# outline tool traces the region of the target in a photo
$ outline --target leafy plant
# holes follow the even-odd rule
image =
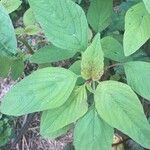
[[[5,115],[0,114],[0,147],[4,145],[9,141],[11,134],[12,131],[11,126],[9,122],[9,117],[3,116]]]
[[[24,17],[24,25],[30,25],[39,23],[49,42],[45,47],[38,50],[29,58],[30,61],[39,64],[52,63],[72,58],[70,67],[62,68],[57,66],[45,67],[34,72],[30,75],[22,80],[14,86],[2,100],[0,111],[5,114],[9,115],[18,116],[36,112],[42,111],[40,132],[43,137],[55,138],[65,133],[70,129],[74,128],[74,141],[75,149],[80,150],[100,150],[111,150],[114,133],[114,129],[118,129],[125,134],[144,147],[150,149],[150,126],[144,113],[143,107],[140,102],[139,95],[150,101],[150,67],[148,49],[150,34],[149,26],[150,26],[150,0],[136,1],[129,0],[132,4],[123,2],[120,6],[122,7],[122,16],[117,16],[115,10],[113,13],[113,4],[112,0],[94,0],[90,1],[90,5],[86,15],[81,6],[85,1],[59,0],[28,0],[30,5]],[[0,47],[1,61],[5,58],[12,60],[18,59],[17,47],[15,33],[10,19],[4,7],[0,4],[0,32],[2,36],[0,38]],[[18,72],[18,67],[14,67],[7,62],[3,64],[1,73],[4,77],[10,68],[15,68]],[[25,59],[24,54],[21,63]],[[15,79],[20,76],[19,72]],[[29,21],[27,18],[33,18]]]

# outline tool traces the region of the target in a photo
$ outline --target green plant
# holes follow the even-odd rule
[[[0,109],[2,113],[9,115],[18,116],[30,113],[42,111],[40,130],[41,136],[54,138],[67,132],[69,129],[74,128],[74,145],[77,150],[100,150],[110,150],[112,146],[112,141],[114,133],[114,127],[127,135],[145,148],[150,148],[150,126],[144,113],[143,108],[137,95],[139,95],[150,101],[150,68],[148,46],[149,46],[150,32],[149,28],[150,24],[150,0],[131,0],[127,2],[123,2],[120,6],[119,12],[113,12],[113,4],[112,0],[91,0],[89,8],[87,11],[87,19],[84,12],[80,6],[71,0],[28,0],[35,19],[34,21],[39,23],[47,38],[50,43],[45,47],[40,49],[31,56],[30,61],[39,65],[64,60],[69,58],[73,58],[74,62],[70,67],[66,69],[58,67],[47,67],[37,70],[14,86],[2,100]],[[0,13],[5,15],[0,15],[0,33],[5,36],[0,36],[0,53],[2,58],[12,56],[16,58],[17,52],[15,33],[10,20],[3,6],[0,6]],[[5,21],[8,26],[4,26],[1,20]],[[84,4],[84,1],[76,1],[79,3]],[[88,22],[91,28],[89,30]]]
[[[10,122],[10,118],[5,116],[5,115],[0,114],[0,147],[4,145],[9,141],[11,134],[12,130],[11,127],[9,120]]]

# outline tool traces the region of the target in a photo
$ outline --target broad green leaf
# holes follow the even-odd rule
[[[30,26],[26,26],[24,31],[26,35],[27,34],[30,35],[34,35],[40,32],[42,30],[36,25],[28,25]]]
[[[150,81],[149,83],[150,79],[150,63],[146,62],[138,61],[132,61],[134,62],[129,62],[124,64],[125,72],[127,77],[127,81],[128,83],[132,88],[134,90],[140,95],[145,98],[149,100],[150,100]]]
[[[148,12],[150,13],[150,0],[143,0],[143,1]]]
[[[0,4],[1,4],[7,9],[8,13],[10,13],[18,9],[18,8],[21,4],[22,3],[21,0],[0,0]]]
[[[95,98],[95,105],[98,112],[102,119],[108,123],[111,126],[118,129],[132,138],[132,139],[140,144],[144,147],[149,149],[150,147],[150,126],[146,118],[141,104],[137,96],[132,90],[129,86],[123,83],[115,81],[104,81],[99,84],[96,90],[94,100]]]
[[[58,107],[60,106],[67,100],[71,93],[75,85],[75,84],[77,77],[75,74],[68,70],[61,68],[56,68],[51,67],[42,69],[39,70],[34,72],[30,75],[15,85],[2,100],[1,111],[4,114],[12,115],[14,116],[18,116],[30,113],[35,112],[41,111]]]
[[[7,77],[8,73],[10,69],[10,65],[11,63],[10,59],[8,57],[2,56],[0,54],[0,77],[4,78]]]
[[[87,97],[85,86],[81,86],[74,89],[72,93],[68,99],[61,107],[49,110],[43,112],[41,120],[40,131],[43,136],[47,136],[56,131],[70,124],[75,122],[78,119],[84,115],[87,111],[88,110]]]
[[[12,79],[15,80],[19,79],[17,78],[20,77],[24,70],[24,62],[22,58],[18,58],[20,59],[15,59],[12,61],[11,68],[11,74],[10,74]]]
[[[150,32],[149,28],[150,22],[150,15],[145,8],[144,4],[143,3],[139,3],[135,5],[128,10],[125,17],[125,26],[124,41],[124,52],[126,56],[128,56],[132,54],[138,50],[150,37]]]
[[[85,50],[87,46],[88,40],[88,26],[85,14],[84,13],[80,6],[70,0],[39,0],[37,1],[33,0],[29,0],[29,3],[34,13],[36,19],[40,24],[49,40],[51,42],[57,47],[64,49],[67,49],[72,51],[76,51]]]
[[[99,80],[103,73],[104,61],[103,51],[102,50],[100,40],[100,34],[97,34],[94,38],[92,44],[87,48],[85,52],[84,51],[82,55],[81,68],[81,73],[83,78],[87,80],[88,79]]]
[[[110,36],[106,36],[108,37],[103,37],[105,38],[101,39],[101,43],[102,49],[104,53],[104,55],[105,57],[115,61],[122,62],[124,61],[126,57],[124,56],[124,52],[123,47],[117,40]]]
[[[77,80],[76,85],[82,85],[86,82],[85,81],[80,75],[81,75],[81,60],[78,60],[72,64],[69,68],[69,70],[70,70],[76,74],[80,76]]]
[[[76,124],[74,132],[74,143],[76,150],[85,150],[83,149],[90,150],[111,150],[111,146],[113,139],[113,128],[109,126],[106,122],[102,120],[95,109],[96,108],[92,108],[80,119],[79,120]]]
[[[11,21],[8,14],[7,13],[6,9],[0,4],[0,54],[1,54],[5,55],[16,54],[17,43],[15,35],[15,32]]]
[[[69,70],[70,70],[76,74],[79,75],[81,74],[81,60],[79,60],[75,62],[70,66]]]
[[[99,32],[100,32],[106,28],[110,23],[110,19],[112,12],[112,7],[113,9],[112,5],[113,1],[111,0],[94,0],[92,1],[91,1],[89,9],[87,14],[87,18],[89,23],[94,30],[94,31]]]
[[[41,131],[41,134],[42,136],[46,138],[46,137],[49,138],[53,139],[58,138],[58,137],[63,135],[67,133],[68,130],[72,129],[73,125],[71,124],[69,125],[68,125],[62,128],[57,130],[57,131],[46,133],[43,134]]]
[[[71,56],[72,58],[75,54],[76,53],[71,51],[58,48],[52,45],[47,45],[49,46],[45,46],[45,47],[40,49],[33,54],[30,60],[34,63],[40,64],[44,63],[55,62],[71,58]]]
[[[23,22],[25,26],[34,25],[36,24],[36,20],[32,10],[30,7],[24,14],[23,18]]]

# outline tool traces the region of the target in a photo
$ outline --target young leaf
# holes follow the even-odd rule
[[[83,54],[82,56],[81,67],[81,73],[84,79],[89,80],[87,79],[99,80],[103,73],[104,61],[103,51],[102,50],[100,40],[100,34],[97,34],[94,38],[92,43],[86,50]]]
[[[125,25],[124,42],[123,40],[124,46],[124,52],[126,56],[128,56],[132,54],[138,50],[150,37],[150,32],[149,28],[150,20],[150,15],[145,8],[144,4],[143,3],[139,3],[129,9],[125,17]]]
[[[146,62],[138,61],[132,61],[134,62],[129,62],[124,64],[125,72],[127,77],[127,81],[128,83],[132,88],[134,90],[140,95],[149,100],[150,100],[150,81],[149,83],[150,79],[150,63]]]
[[[26,35],[27,34],[30,35],[34,35],[40,32],[42,30],[36,25],[28,25],[30,26],[26,26],[24,31]]]
[[[91,25],[95,32],[100,32],[106,28],[110,23],[110,19],[112,12],[112,7],[113,9],[112,5],[113,1],[111,0],[95,0],[91,1],[89,9],[87,14],[87,18],[90,25]]]
[[[114,81],[104,81],[99,84],[96,90],[95,95],[95,102],[96,108],[99,114],[102,118],[106,122],[113,127],[118,129],[124,133],[128,135],[135,141],[142,145],[144,147],[149,149],[150,147],[150,126],[146,118],[141,104],[137,96],[136,95],[129,86],[120,82]]]
[[[75,74],[68,70],[61,68],[56,68],[50,67],[48,68],[41,69],[37,71],[36,71],[15,85],[2,100],[1,111],[4,114],[12,115],[14,116],[18,116],[23,115],[29,113],[41,111],[58,107],[60,106],[67,100],[71,93],[75,85],[75,84],[77,77]]]
[[[22,2],[19,0],[1,0],[0,3],[1,4],[5,7],[9,14],[10,13],[14,11],[20,6]]]
[[[150,13],[150,0],[143,0],[143,1],[148,12]]]
[[[30,6],[34,13],[36,19],[40,24],[49,40],[51,42],[57,47],[74,51],[85,50],[87,46],[88,40],[88,26],[86,18],[84,13],[80,6],[70,0],[39,0],[37,1],[33,0],[29,0]]]
[[[7,13],[7,12],[4,7],[0,4],[0,54],[7,55],[12,54],[16,54],[17,45],[16,36],[15,38],[15,33],[12,23],[8,14]]]
[[[120,62],[123,62],[126,58],[124,54],[123,47],[117,40],[110,36],[106,36],[108,37],[103,37],[105,38],[101,39],[101,43],[102,49],[104,53],[104,56],[109,59]]]
[[[40,49],[33,54],[30,60],[34,63],[40,64],[52,62],[56,62],[62,60],[68,59],[74,56],[75,54],[76,53],[69,50],[66,50],[58,48],[52,45],[47,45],[49,46],[45,46],[45,47]]]
[[[48,136],[52,133],[64,127],[69,124],[73,123],[78,119],[84,115],[87,111],[88,110],[87,97],[86,90],[84,86],[79,87],[75,88],[69,98],[61,107],[49,110],[43,112],[41,120],[40,131],[43,136]]]
[[[36,20],[32,10],[30,7],[24,14],[23,18],[23,22],[25,26],[35,25],[36,24]]]
[[[75,127],[74,134],[74,143],[76,150],[82,150],[86,149],[87,150],[111,150],[111,146],[113,139],[113,128],[110,126],[100,118],[98,114],[95,109],[96,108],[92,108],[78,121]]]

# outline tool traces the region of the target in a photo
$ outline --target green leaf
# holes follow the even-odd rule
[[[41,135],[45,136],[49,136],[52,133],[70,124],[75,122],[78,119],[84,115],[87,111],[88,110],[87,97],[85,86],[81,86],[74,89],[72,93],[68,99],[61,107],[45,111],[44,111],[42,115],[40,129]]]
[[[138,50],[150,37],[150,32],[149,28],[150,20],[150,15],[145,8],[144,4],[142,3],[138,3],[138,4],[130,8],[127,12],[125,18],[125,26],[124,41],[124,52],[126,56],[128,56],[132,54]]]
[[[10,13],[18,9],[18,8],[21,4],[22,2],[19,0],[1,0],[0,3],[1,4],[7,9],[8,13]]]
[[[18,116],[23,115],[29,113],[41,111],[58,107],[60,106],[67,100],[71,93],[75,85],[75,84],[77,77],[75,74],[68,70],[61,68],[56,68],[51,67],[42,69],[39,70],[34,72],[30,75],[15,85],[2,100],[1,111],[4,114],[12,115],[14,116]]]
[[[148,12],[150,13],[150,0],[143,0],[143,1]]]
[[[52,45],[47,45],[49,46],[45,46],[45,47],[40,49],[33,54],[30,60],[34,63],[40,64],[44,63],[55,62],[71,58],[71,56],[72,58],[75,54],[76,53],[71,51],[58,48]]]
[[[24,32],[29,35],[34,35],[40,32],[42,30],[36,25],[28,25],[30,26],[26,26]]]
[[[82,56],[81,69],[81,73],[83,78],[87,80],[88,79],[99,80],[103,73],[104,61],[103,52],[101,47],[100,38],[100,34],[97,34],[94,38],[92,43],[86,50],[83,54]]]
[[[21,35],[25,34],[25,31],[23,27],[17,27],[19,28],[15,28],[15,34],[17,35]]]
[[[75,127],[74,134],[74,143],[76,150],[85,150],[83,149],[90,150],[111,150],[111,146],[113,139],[113,128],[111,127],[105,122],[101,119],[95,109],[96,108],[92,108],[78,121]]]
[[[23,22],[25,26],[35,25],[36,24],[36,20],[32,10],[30,7],[24,14],[23,17]]]
[[[145,98],[149,100],[150,100],[150,81],[149,83],[150,77],[150,63],[146,62],[138,61],[132,61],[134,62],[129,62],[124,64],[125,72],[127,77],[127,81],[128,83],[132,88],[134,90],[140,95]]]
[[[96,90],[94,100],[95,98],[95,105],[97,110],[99,114],[102,118],[105,121],[111,126],[118,129],[129,136],[135,141],[142,145],[144,147],[149,149],[150,147],[150,126],[146,118],[141,104],[137,96],[136,95],[129,86],[120,82],[114,81],[104,81],[99,84]]]
[[[11,68],[11,74],[10,74],[12,79],[15,80],[19,79],[17,78],[20,77],[24,70],[24,63],[23,58],[21,58],[17,59],[19,58],[15,59],[12,61]]]
[[[50,42],[52,42],[55,46],[63,49],[67,49],[72,51],[76,51],[85,50],[87,46],[88,40],[88,26],[85,14],[84,13],[80,6],[70,0],[39,0],[37,1],[33,0],[29,0],[30,5],[32,10],[33,10],[36,20],[39,22]]]
[[[87,17],[89,24],[91,25],[95,32],[100,32],[106,28],[110,23],[110,19],[112,12],[112,2],[114,1],[110,0],[93,0],[92,2],[91,0],[90,6],[88,10]]]
[[[76,74],[79,75],[81,75],[81,60],[79,60],[75,62],[70,66],[69,70],[70,70]]]
[[[0,54],[0,77],[4,78],[7,77],[8,73],[10,69],[10,65],[11,63],[10,59],[8,57],[2,56]]]
[[[115,61],[121,62],[125,62],[124,61],[126,58],[124,54],[123,46],[114,38],[110,36],[106,36],[108,37],[103,37],[105,38],[101,39],[101,43],[102,49],[104,53],[104,55],[105,57]]]
[[[7,13],[7,12],[4,7],[0,4],[0,54],[7,55],[12,54],[16,54],[17,43],[15,35],[15,33],[12,23],[8,14]]]
[[[71,124],[69,125],[68,125],[62,128],[57,130],[57,131],[46,133],[43,134],[41,131],[41,133],[43,137],[48,138],[54,139],[59,137],[60,136],[61,136],[67,133],[68,130],[72,129],[73,125]]]

